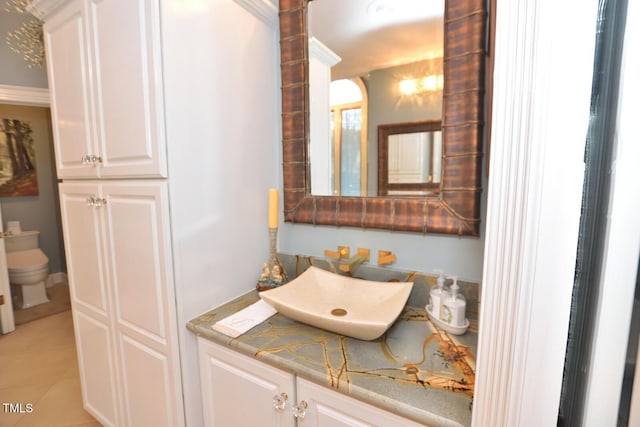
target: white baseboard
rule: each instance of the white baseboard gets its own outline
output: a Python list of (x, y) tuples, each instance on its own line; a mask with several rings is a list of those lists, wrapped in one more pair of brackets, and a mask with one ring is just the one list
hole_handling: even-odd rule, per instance
[(58, 283), (65, 282), (67, 282), (67, 274), (63, 272), (58, 272), (56, 273), (51, 273), (48, 277), (46, 281), (45, 286), (47, 288), (49, 288), (53, 286)]

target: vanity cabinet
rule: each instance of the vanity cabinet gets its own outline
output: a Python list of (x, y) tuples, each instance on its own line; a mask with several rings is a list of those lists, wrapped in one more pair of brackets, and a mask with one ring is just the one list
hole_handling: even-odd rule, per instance
[(163, 181), (121, 181), (104, 181), (64, 182), (60, 184), (61, 211), (81, 381), (86, 408), (103, 424), (109, 426), (177, 426), (183, 424), (181, 387), (174, 296), (170, 258), (167, 248), (168, 230), (167, 183)]
[[(295, 383), (293, 375), (280, 370), (203, 339), (199, 338), (198, 343), (201, 385), (205, 426), (214, 427), (232, 426), (237, 427), (295, 427), (295, 420), (290, 411), (291, 404), (295, 398)], [(274, 407), (276, 399), (281, 399), (281, 410)]]
[(423, 425), (398, 416), (327, 388), (303, 379), (200, 337), (198, 342), (203, 403), (206, 427), (221, 427), (230, 425), (241, 427), (252, 427), (258, 425), (264, 427), (347, 427), (351, 426), (416, 427)]
[(387, 427), (414, 427), (425, 426), (404, 418), (349, 397), (327, 388), (297, 377), (297, 401), (305, 403), (307, 407), (304, 417), (298, 419), (298, 427), (368, 427), (372, 426)]
[(47, 58), (56, 161), (57, 176), (62, 179), (79, 178), (167, 177), (162, 101), (162, 80), (160, 74), (158, 0), (71, 0), (46, 19), (43, 29)]

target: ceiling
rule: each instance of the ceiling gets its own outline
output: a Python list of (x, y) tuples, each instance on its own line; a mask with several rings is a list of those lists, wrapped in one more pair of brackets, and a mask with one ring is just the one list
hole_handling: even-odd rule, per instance
[(332, 70), (332, 79), (352, 77), (365, 74), (370, 71), (427, 59), (442, 57), (443, 51), (444, 29), (443, 22), (444, 0), (314, 0), (309, 3), (309, 33), (343, 59)]

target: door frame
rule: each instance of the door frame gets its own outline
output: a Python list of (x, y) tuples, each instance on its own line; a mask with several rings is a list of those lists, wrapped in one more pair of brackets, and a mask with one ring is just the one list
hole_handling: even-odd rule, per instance
[(8, 277), (8, 271), (6, 261), (6, 254), (4, 241), (2, 212), (1, 203), (0, 204), (0, 293), (4, 298), (4, 303), (0, 307), (0, 334), (6, 334), (15, 330), (15, 324), (12, 303), (12, 295)]
[[(584, 148), (588, 123), (598, 1), (512, 0), (500, 3), (497, 9), (493, 109), (488, 197), (475, 398), (473, 412), (473, 426), (521, 426), (556, 425), (557, 421), (571, 302), (582, 192)], [(618, 399), (620, 388), (604, 386), (593, 377), (588, 391), (594, 396), (608, 395), (606, 400), (589, 399), (594, 405), (586, 425), (612, 425), (616, 422), (597, 423), (597, 418), (617, 414), (618, 405), (610, 402)], [(614, 262), (617, 254), (637, 249), (639, 223), (630, 221), (625, 213), (638, 211), (612, 209), (621, 222), (611, 230), (626, 230), (619, 234), (618, 245), (608, 247), (607, 254)], [(632, 164), (638, 156), (633, 133), (625, 134), (628, 153), (619, 157), (615, 169), (618, 177), (633, 177), (624, 181), (637, 186), (640, 181), (640, 169)], [(597, 328), (603, 338), (613, 330), (607, 326), (618, 320), (616, 334), (628, 332), (628, 325), (621, 321), (631, 309), (631, 301), (626, 306), (611, 304), (599, 313)], [(614, 279), (606, 291), (621, 299), (635, 288), (635, 282), (626, 277), (622, 280)], [(625, 351), (618, 351), (619, 356), (613, 365), (601, 364), (600, 376), (622, 377)], [(602, 339), (595, 345), (611, 356), (610, 339)], [(571, 16), (572, 32), (566, 32), (566, 16)], [(637, 269), (637, 254), (630, 268)], [(616, 342), (622, 349), (626, 339)], [(628, 13), (626, 22), (635, 22)], [(633, 109), (624, 109), (629, 116)]]
[[(43, 107), (50, 108), (49, 90), (41, 88), (6, 85), (0, 85), (0, 104)], [(5, 304), (0, 306), (0, 334), (5, 334), (15, 330), (15, 324), (12, 303), (11, 292), (6, 264), (6, 255), (4, 242), (0, 240), (0, 294), (5, 295)], [(1, 209), (0, 205), (0, 234), (3, 230)]]
[[(563, 372), (580, 217), (584, 169), (584, 148), (588, 125), (598, 0), (558, 2), (551, 0), (512, 0), (498, 3), (496, 13), (490, 161), (480, 320), (475, 391), (472, 426), (524, 426), (556, 425)], [(572, 32), (566, 32), (566, 16), (571, 16)]]

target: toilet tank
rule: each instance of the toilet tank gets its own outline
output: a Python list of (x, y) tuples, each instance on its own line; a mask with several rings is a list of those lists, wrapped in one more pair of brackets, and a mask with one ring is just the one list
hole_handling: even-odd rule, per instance
[(39, 237), (40, 231), (24, 231), (20, 233), (8, 235), (4, 236), (5, 248), (7, 253), (11, 252), (22, 251), (30, 249), (35, 249), (39, 247)]

